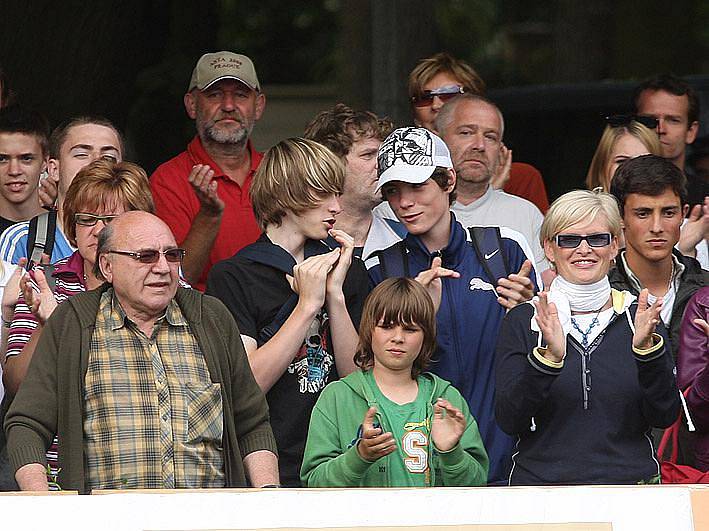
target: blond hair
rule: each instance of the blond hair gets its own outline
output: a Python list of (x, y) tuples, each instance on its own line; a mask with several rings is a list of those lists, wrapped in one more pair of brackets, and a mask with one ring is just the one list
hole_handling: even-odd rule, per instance
[(95, 213), (101, 209), (110, 209), (121, 205), (125, 211), (138, 210), (154, 213), (154, 204), (146, 172), (138, 165), (128, 162), (114, 162), (103, 159), (98, 159), (82, 169), (73, 180), (67, 191), (63, 204), (62, 219), (64, 231), (70, 243), (76, 248), (76, 230), (74, 218), (76, 213)]
[(649, 153), (656, 155), (661, 155), (661, 147), (657, 133), (636, 121), (632, 120), (628, 125), (614, 127), (607, 125), (600, 140), (590, 165), (586, 179), (586, 185), (589, 190), (601, 186), (605, 192), (609, 192), (612, 175), (606, 175), (613, 149), (622, 136), (627, 134), (635, 137), (647, 148)]
[(256, 219), (262, 230), (266, 230), (268, 225), (280, 225), (283, 218), (288, 211), (298, 214), (317, 205), (330, 194), (342, 194), (345, 172), (345, 168), (342, 160), (324, 146), (314, 141), (301, 138), (290, 138), (280, 142), (266, 152), (254, 176), (250, 189), (250, 196)]
[(552, 241), (556, 235), (572, 226), (585, 221), (591, 222), (601, 214), (608, 225), (608, 229), (614, 237), (619, 237), (621, 229), (621, 218), (617, 202), (614, 197), (598, 188), (591, 190), (575, 190), (562, 195), (552, 203), (543, 221), (540, 231), (540, 241), (543, 247), (545, 241)]
[(408, 92), (410, 103), (414, 97), (422, 96), (424, 90), (423, 87), (434, 77), (440, 73), (446, 73), (457, 79), (467, 93), (472, 93), (481, 95), (485, 93), (486, 86), (484, 82), (471, 65), (464, 61), (456, 58), (446, 52), (441, 52), (432, 56), (420, 60), (411, 72), (408, 78)]

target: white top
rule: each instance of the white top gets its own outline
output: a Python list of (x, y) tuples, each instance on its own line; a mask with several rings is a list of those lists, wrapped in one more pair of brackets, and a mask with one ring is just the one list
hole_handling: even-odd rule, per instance
[[(7, 283), (17, 267), (9, 262), (2, 260), (1, 262), (2, 266), (2, 270), (0, 273), (0, 302), (3, 296), (5, 287)], [(0, 367), (0, 402), (4, 395), (4, 388), (2, 384), (2, 367)], [(7, 333), (7, 330), (4, 331)]]
[(543, 216), (535, 205), (525, 199), (489, 187), (484, 195), (466, 206), (456, 200), (451, 207), (458, 221), (465, 227), (494, 225), (507, 227), (520, 233), (524, 236), (532, 250), (534, 258), (535, 268), (538, 273), (550, 268), (539, 240), (539, 235)]

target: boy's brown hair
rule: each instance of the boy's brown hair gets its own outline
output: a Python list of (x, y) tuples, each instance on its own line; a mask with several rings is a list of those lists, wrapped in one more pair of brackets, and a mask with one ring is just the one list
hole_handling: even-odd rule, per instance
[(372, 334), (376, 326), (380, 323), (398, 325), (417, 325), (423, 332), (423, 341), (420, 353), (414, 361), (410, 371), (413, 379), (417, 378), (426, 368), (436, 347), (436, 323), (435, 310), (432, 300), (425, 288), (414, 280), (407, 278), (388, 278), (375, 287), (369, 295), (365, 303), (359, 329), (359, 343), (354, 358), (355, 364), (362, 369), (371, 369), (374, 365), (374, 354), (372, 350)]

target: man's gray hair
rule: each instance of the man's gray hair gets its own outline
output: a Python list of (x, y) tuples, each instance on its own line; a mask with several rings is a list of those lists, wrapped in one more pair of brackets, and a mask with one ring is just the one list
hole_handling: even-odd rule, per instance
[(100, 268), (100, 259), (101, 255), (107, 254), (111, 249), (114, 229), (112, 224), (108, 224), (99, 232), (96, 256), (93, 268), (93, 273), (98, 279), (106, 281), (106, 280)]
[(453, 120), (454, 113), (457, 106), (464, 102), (479, 103), (484, 103), (490, 105), (495, 109), (499, 117), (500, 123), (500, 141), (502, 141), (504, 134), (504, 118), (500, 110), (495, 103), (483, 96), (470, 93), (464, 93), (454, 98), (450, 101), (443, 105), (437, 114), (434, 123), (437, 131), (440, 136), (444, 136), (446, 131)]

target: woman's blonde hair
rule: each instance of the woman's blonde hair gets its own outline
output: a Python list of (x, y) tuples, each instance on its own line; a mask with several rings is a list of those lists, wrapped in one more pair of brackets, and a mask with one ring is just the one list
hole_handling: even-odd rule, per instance
[(290, 138), (280, 142), (266, 152), (257, 171), (254, 175), (250, 190), (250, 195), (255, 217), (261, 229), (265, 230), (268, 225), (280, 225), (283, 218), (288, 211), (298, 214), (315, 206), (330, 194), (341, 194), (344, 186), (345, 168), (343, 162), (326, 147), (314, 141), (301, 138)]
[(613, 177), (606, 174), (613, 149), (621, 137), (627, 134), (636, 137), (647, 149), (650, 154), (661, 155), (661, 148), (657, 132), (633, 120), (627, 125), (614, 127), (607, 125), (602, 135), (590, 165), (586, 179), (586, 186), (590, 190), (600, 186), (607, 193), (610, 189), (610, 182)]
[(74, 219), (75, 213), (95, 213), (100, 210), (113, 208), (121, 204), (126, 211), (139, 210), (154, 213), (154, 205), (147, 175), (141, 166), (128, 162), (115, 162), (103, 159), (98, 159), (81, 170), (72, 181), (64, 199), (62, 216), (63, 228), (70, 243), (76, 248), (76, 228)]
[(598, 188), (591, 190), (575, 190), (562, 195), (552, 203), (543, 221), (540, 231), (540, 241), (543, 248), (545, 241), (552, 241), (556, 235), (572, 226), (584, 221), (591, 222), (601, 214), (608, 225), (608, 229), (614, 237), (619, 237), (621, 229), (621, 218), (616, 198)]
[(359, 330), (359, 343), (354, 358), (355, 365), (363, 369), (368, 369), (374, 366), (374, 354), (372, 350), (372, 333), (380, 321), (388, 325), (415, 325), (423, 330), (423, 340), (421, 349), (411, 368), (411, 375), (414, 379), (425, 370), (436, 348), (436, 313), (432, 300), (425, 288), (420, 283), (408, 278), (399, 277), (387, 279), (375, 287), (367, 298), (363, 310)]

